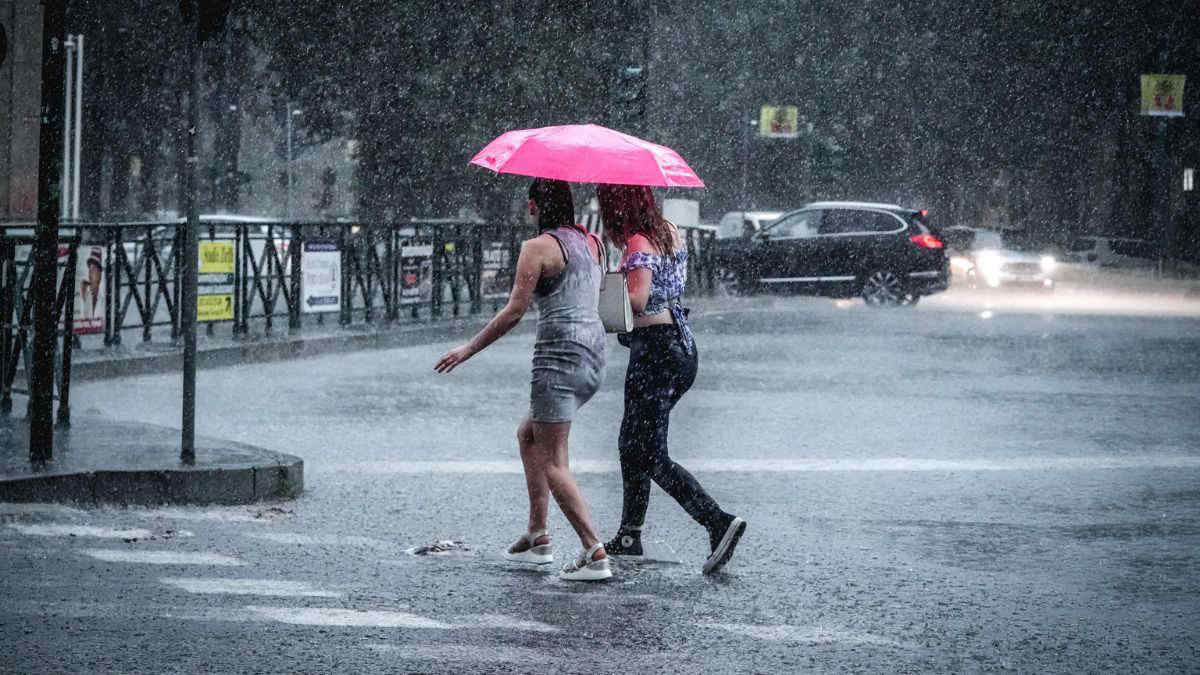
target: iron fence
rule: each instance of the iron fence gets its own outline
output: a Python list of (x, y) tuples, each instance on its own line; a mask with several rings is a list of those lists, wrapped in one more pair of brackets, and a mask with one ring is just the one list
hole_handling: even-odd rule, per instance
[[(433, 321), (450, 316), (495, 312), (507, 299), (521, 242), (533, 233), (526, 227), (461, 220), (431, 220), (383, 223), (317, 223), (207, 218), (200, 223), (199, 296), (207, 309), (200, 318), (209, 334), (226, 325), (234, 337), (247, 336), (255, 325), (269, 335), (285, 324), (288, 332), (300, 331), (307, 322), (341, 325)], [(174, 344), (180, 339), (181, 257), (185, 222), (76, 223), (60, 229), (60, 279), (55, 306), (62, 346), (57, 355), (60, 420), (69, 424), (69, 379), (72, 348), (82, 339), (102, 339), (104, 346), (119, 345), (128, 334), (139, 335), (143, 342), (167, 338)], [(0, 317), (4, 324), (0, 345), (0, 410), (11, 411), (14, 382), (23, 358), (27, 367), (32, 334), (29, 292), (32, 227), (0, 224)], [(305, 243), (335, 253), (338, 291), (332, 304), (305, 308)], [(689, 293), (709, 294), (714, 287), (710, 228), (683, 228), (689, 255)]]

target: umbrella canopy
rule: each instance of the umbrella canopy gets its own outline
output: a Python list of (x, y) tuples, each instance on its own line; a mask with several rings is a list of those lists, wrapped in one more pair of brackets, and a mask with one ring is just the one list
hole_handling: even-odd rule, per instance
[(498, 136), (469, 161), (497, 172), (585, 183), (605, 183), (673, 187), (704, 187), (704, 183), (674, 150), (599, 125), (586, 124), (582, 125), (565, 125), (510, 131)]

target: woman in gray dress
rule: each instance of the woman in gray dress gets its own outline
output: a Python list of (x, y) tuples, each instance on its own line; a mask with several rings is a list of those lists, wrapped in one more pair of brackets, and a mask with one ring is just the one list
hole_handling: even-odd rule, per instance
[(509, 331), (523, 316), (531, 302), (536, 302), (539, 312), (532, 370), (530, 408), (517, 433), (530, 504), (527, 532), (503, 553), (511, 561), (538, 564), (549, 564), (554, 560), (547, 528), (548, 497), (551, 493), (581, 540), (583, 551), (564, 567), (559, 576), (569, 580), (598, 580), (612, 576), (605, 549), (592, 526), (586, 503), (569, 469), (567, 441), (574, 412), (592, 397), (603, 380), (605, 332), (597, 311), (599, 288), (603, 276), (601, 242), (574, 223), (574, 209), (569, 187), (565, 182), (538, 178), (530, 186), (528, 209), (542, 234), (523, 243), (517, 262), (515, 279), (507, 303), (484, 328), (467, 343), (444, 354), (434, 367), (439, 373), (447, 373)]

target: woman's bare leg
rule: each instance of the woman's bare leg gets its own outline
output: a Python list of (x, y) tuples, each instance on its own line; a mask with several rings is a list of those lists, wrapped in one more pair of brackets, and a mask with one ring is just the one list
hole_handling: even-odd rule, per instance
[[(600, 542), (592, 526), (587, 506), (575, 480), (569, 470), (567, 443), (571, 422), (547, 423), (531, 421), (533, 441), (528, 455), (538, 467), (550, 492), (579, 537), (583, 548), (587, 549)], [(530, 464), (526, 462), (526, 472), (530, 473)], [(523, 460), (527, 453), (523, 450), (522, 454)]]
[(538, 459), (541, 453), (534, 448), (535, 438), (533, 423), (527, 415), (518, 427), (517, 437), (526, 480), (530, 506), (529, 510), (528, 533), (547, 529), (549, 489), (542, 461)]

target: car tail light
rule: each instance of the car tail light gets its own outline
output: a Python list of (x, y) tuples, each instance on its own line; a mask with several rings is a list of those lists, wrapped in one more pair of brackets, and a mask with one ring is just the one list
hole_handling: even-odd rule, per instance
[(937, 237), (931, 234), (918, 234), (910, 236), (910, 239), (913, 243), (922, 248), (931, 249), (940, 249), (944, 246), (942, 241)]

